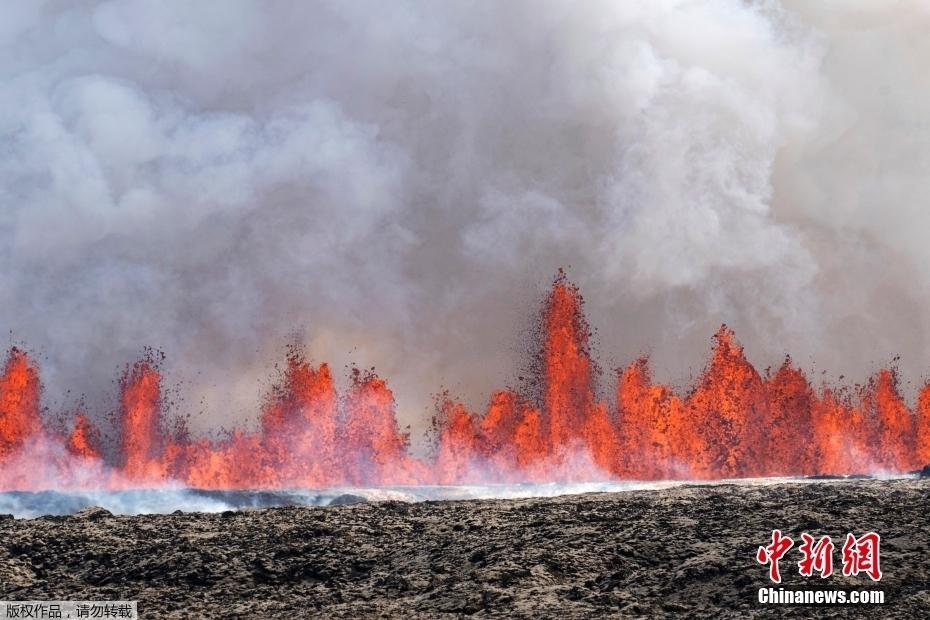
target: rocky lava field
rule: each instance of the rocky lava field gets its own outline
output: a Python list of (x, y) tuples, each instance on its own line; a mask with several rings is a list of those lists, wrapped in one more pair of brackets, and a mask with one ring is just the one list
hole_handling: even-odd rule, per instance
[[(290, 507), (217, 513), (117, 516), (93, 507), (75, 515), (19, 519), (0, 516), (0, 598), (7, 600), (91, 599), (138, 599), (141, 617), (446, 617), (726, 617), (769, 616), (930, 617), (930, 480), (900, 479), (749, 485), (699, 485), (660, 490), (509, 500), (353, 503), (323, 508)], [(767, 568), (755, 562), (756, 549), (768, 543), (775, 527), (798, 541), (781, 563), (784, 588), (884, 589), (885, 605), (853, 606), (764, 606), (757, 602), (757, 589), (768, 586)], [(875, 584), (867, 576), (844, 577), (839, 574), (842, 541), (847, 532), (862, 533), (869, 530), (880, 532), (883, 579)], [(800, 577), (797, 567), (801, 531), (834, 537), (836, 574), (826, 579)]]

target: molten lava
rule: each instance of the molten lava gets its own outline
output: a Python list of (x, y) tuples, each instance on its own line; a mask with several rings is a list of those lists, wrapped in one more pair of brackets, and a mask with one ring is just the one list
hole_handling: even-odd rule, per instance
[(39, 405), (40, 387), (37, 369), (33, 366), (26, 353), (14, 347), (10, 352), (0, 379), (0, 462), (21, 450), (26, 442), (40, 432), (42, 426), (39, 414)]
[(590, 335), (579, 291), (560, 274), (543, 304), (533, 396), (512, 388), (495, 392), (482, 416), (446, 396), (440, 398), (434, 423), (435, 449), (430, 457), (416, 458), (409, 453), (409, 436), (398, 427), (393, 392), (375, 372), (352, 371), (348, 390), (340, 396), (328, 364), (313, 366), (298, 352), (289, 353), (279, 381), (264, 400), (257, 432), (233, 431), (220, 440), (192, 439), (180, 424), (169, 430), (158, 362), (150, 355), (128, 368), (120, 381), (118, 445), (107, 448), (86, 413), (77, 413), (70, 431), (43, 425), (38, 368), (24, 351), (13, 347), (0, 375), (0, 490), (149, 487), (170, 484), (219, 489), (606, 479), (710, 478), (911, 471), (930, 461), (930, 383), (921, 390), (913, 412), (899, 394), (895, 371), (882, 369), (870, 382), (856, 388), (815, 387), (788, 357), (777, 371), (760, 375), (747, 360), (733, 332), (724, 326), (716, 333), (709, 363), (690, 392), (685, 395), (653, 381), (647, 359), (639, 359), (618, 372), (613, 406), (598, 397), (595, 385), (599, 373), (590, 353)]
[(140, 361), (127, 370), (121, 382), (121, 416), (124, 458), (123, 471), (128, 478), (143, 480), (148, 479), (157, 480), (163, 477), (165, 472), (163, 456), (165, 440), (160, 424), (161, 402), (161, 374), (147, 361)]
[(69, 453), (78, 458), (92, 461), (102, 458), (98, 447), (99, 441), (99, 433), (94, 429), (89, 420), (82, 412), (75, 415), (75, 425), (66, 442), (66, 447)]

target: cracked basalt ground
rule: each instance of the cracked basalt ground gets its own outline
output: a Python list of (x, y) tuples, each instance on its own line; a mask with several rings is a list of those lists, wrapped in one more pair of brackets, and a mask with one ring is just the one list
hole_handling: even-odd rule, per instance
[[(692, 486), (662, 490), (527, 499), (358, 504), (326, 508), (281, 508), (210, 514), (115, 516), (95, 508), (69, 517), (45, 517), (27, 520), (0, 517), (0, 598), (22, 600), (75, 599), (138, 599), (141, 618), (186, 617), (379, 617), (712, 617), (717, 618), (822, 616), (928, 618), (930, 610), (930, 480), (871, 480), (800, 484)], [(801, 578), (797, 572), (797, 546), (782, 560), (783, 588), (884, 589), (887, 603), (880, 606), (762, 606), (756, 602), (757, 589), (768, 585), (766, 569), (754, 560), (756, 548), (768, 542), (774, 527), (800, 541), (800, 532), (833, 536), (837, 568), (844, 534), (875, 530), (882, 535), (881, 560), (884, 577), (877, 585), (865, 577)]]

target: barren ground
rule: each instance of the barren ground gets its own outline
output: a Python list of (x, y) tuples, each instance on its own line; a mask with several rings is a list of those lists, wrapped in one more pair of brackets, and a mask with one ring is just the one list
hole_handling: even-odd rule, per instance
[[(750, 486), (694, 486), (675, 489), (518, 500), (359, 504), (325, 508), (282, 508), (211, 514), (116, 516), (93, 508), (71, 517), (45, 517), (27, 520), (0, 517), (0, 599), (136, 599), (143, 618), (184, 617), (240, 617), (260, 612), (267, 617), (434, 617), (449, 616), (542, 617), (771, 616), (930, 617), (930, 481), (896, 480)], [(800, 532), (831, 535), (838, 546), (833, 558), (838, 569), (845, 532), (878, 531), (882, 536), (881, 560), (884, 578), (876, 585), (866, 577), (801, 578), (797, 573), (797, 547), (781, 562), (785, 588), (884, 589), (886, 602), (883, 606), (803, 607), (763, 606), (755, 602), (758, 588), (770, 585), (765, 568), (755, 562), (755, 548), (769, 541), (772, 528), (780, 528), (800, 543)]]

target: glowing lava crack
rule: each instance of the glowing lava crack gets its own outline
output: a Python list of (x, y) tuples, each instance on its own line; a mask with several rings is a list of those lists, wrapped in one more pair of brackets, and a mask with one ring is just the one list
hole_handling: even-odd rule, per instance
[(183, 429), (167, 431), (159, 365), (148, 357), (129, 367), (121, 379), (118, 449), (105, 451), (90, 418), (78, 413), (69, 433), (45, 425), (41, 415), (39, 370), (22, 349), (11, 349), (0, 379), (0, 490), (145, 488), (173, 484), (209, 489), (242, 489), (352, 485), (447, 484), (558, 480), (714, 478), (908, 471), (930, 461), (930, 384), (923, 388), (912, 412), (898, 393), (894, 371), (883, 369), (865, 385), (843, 390), (824, 385), (817, 391), (789, 358), (776, 372), (760, 375), (746, 359), (732, 332), (724, 326), (717, 332), (711, 358), (693, 389), (685, 396), (652, 381), (646, 359), (638, 359), (617, 374), (615, 407), (597, 398), (594, 388), (596, 370), (589, 351), (589, 332), (578, 290), (561, 276), (554, 283), (542, 309), (536, 398), (509, 389), (493, 393), (483, 417), (448, 399), (441, 401), (434, 424), (437, 434), (433, 457), (417, 459), (408, 453), (408, 436), (398, 430), (393, 394), (383, 379), (372, 373), (353, 372), (347, 392), (338, 395), (329, 365), (312, 366), (298, 353), (289, 354), (282, 380), (266, 398), (258, 432), (234, 431), (221, 441), (191, 439)]

